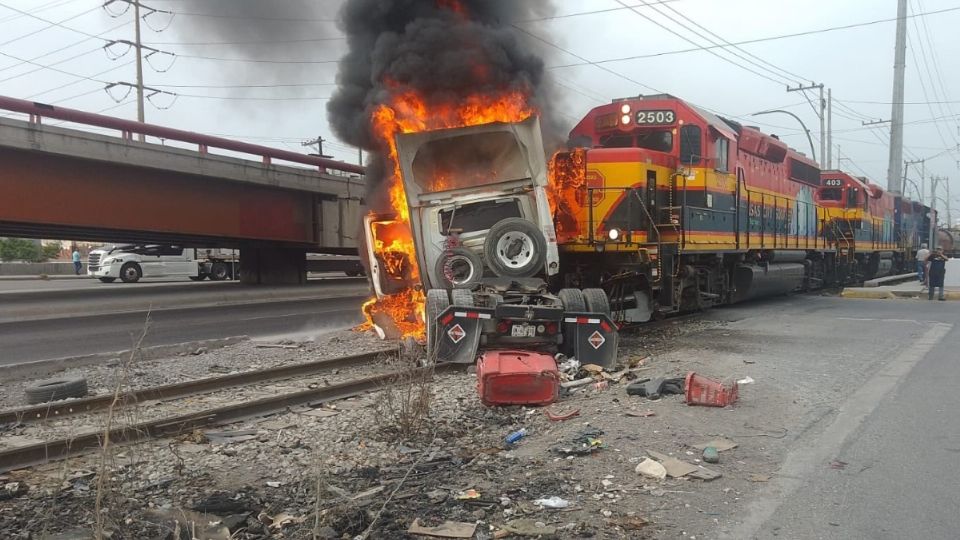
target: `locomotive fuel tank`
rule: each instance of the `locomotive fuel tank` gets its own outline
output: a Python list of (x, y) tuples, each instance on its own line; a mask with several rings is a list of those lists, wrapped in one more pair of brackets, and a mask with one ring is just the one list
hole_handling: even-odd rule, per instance
[(735, 289), (732, 299), (734, 303), (756, 298), (786, 294), (801, 288), (805, 284), (806, 264), (802, 263), (767, 263), (755, 265), (738, 265), (734, 272), (734, 281)]

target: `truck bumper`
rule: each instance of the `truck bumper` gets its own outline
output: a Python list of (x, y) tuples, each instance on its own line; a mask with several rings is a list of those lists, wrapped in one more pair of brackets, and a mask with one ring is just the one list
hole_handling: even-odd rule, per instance
[(93, 277), (99, 278), (104, 277), (119, 278), (120, 269), (112, 265), (111, 266), (87, 267), (87, 275)]

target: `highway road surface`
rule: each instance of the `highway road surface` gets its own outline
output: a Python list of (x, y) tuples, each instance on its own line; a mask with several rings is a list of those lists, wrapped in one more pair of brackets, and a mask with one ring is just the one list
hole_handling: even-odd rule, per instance
[(254, 338), (284, 335), (308, 336), (333, 329), (347, 327), (360, 322), (360, 305), (370, 295), (364, 279), (333, 279), (314, 281), (304, 286), (277, 286), (267, 287), (245, 286), (230, 282), (208, 283), (138, 284), (134, 286), (57, 289), (45, 291), (0, 291), (0, 365), (124, 350), (128, 349), (142, 330), (149, 311), (151, 323), (143, 346), (163, 345), (244, 335)]

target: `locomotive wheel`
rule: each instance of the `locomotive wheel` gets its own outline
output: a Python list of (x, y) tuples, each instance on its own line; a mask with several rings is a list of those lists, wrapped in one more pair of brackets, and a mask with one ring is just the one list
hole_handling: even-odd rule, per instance
[(582, 293), (585, 301), (586, 311), (593, 313), (601, 313), (609, 316), (611, 313), (610, 303), (605, 291), (599, 288), (589, 288), (583, 289)]
[(440, 289), (431, 289), (427, 291), (425, 303), (426, 347), (427, 357), (426, 361), (429, 365), (435, 363), (434, 352), (436, 348), (436, 343), (439, 338), (437, 334), (438, 330), (437, 323), (437, 319), (441, 313), (447, 309), (451, 304), (446, 290)]
[(587, 311), (586, 301), (583, 292), (578, 289), (567, 288), (559, 291), (558, 296), (561, 301), (565, 312), (583, 312)]
[(488, 265), (499, 277), (531, 277), (541, 271), (544, 265), (546, 249), (546, 241), (542, 233), (532, 222), (519, 218), (507, 218), (496, 223), (489, 230), (484, 245), (484, 254)]
[(445, 288), (458, 289), (470, 289), (481, 280), (483, 272), (483, 264), (479, 256), (469, 249), (461, 248), (455, 248), (444, 253), (437, 261), (435, 271), (438, 278)]

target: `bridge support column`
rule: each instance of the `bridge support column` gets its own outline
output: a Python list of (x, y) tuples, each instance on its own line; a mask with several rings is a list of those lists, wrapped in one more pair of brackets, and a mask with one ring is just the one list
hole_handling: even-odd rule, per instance
[(266, 285), (289, 284), (306, 284), (306, 251), (302, 249), (261, 247), (240, 247), (240, 264), (241, 282), (245, 284), (262, 284)]

